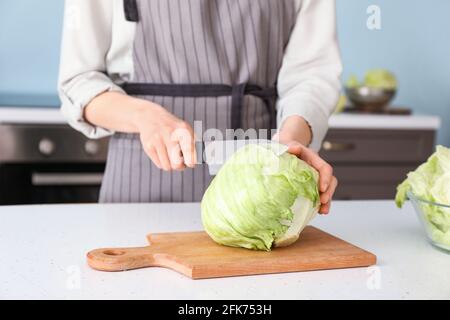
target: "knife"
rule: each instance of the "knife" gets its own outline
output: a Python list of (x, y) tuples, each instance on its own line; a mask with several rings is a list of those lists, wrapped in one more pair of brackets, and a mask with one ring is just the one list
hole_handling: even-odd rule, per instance
[(235, 152), (248, 145), (260, 145), (265, 146), (269, 145), (274, 152), (278, 155), (284, 154), (288, 149), (288, 147), (273, 141), (264, 139), (252, 139), (248, 140), (221, 140), (201, 142), (197, 142), (196, 144), (197, 164), (207, 164), (210, 175), (217, 175), (220, 169), (225, 163), (228, 160), (232, 157)]

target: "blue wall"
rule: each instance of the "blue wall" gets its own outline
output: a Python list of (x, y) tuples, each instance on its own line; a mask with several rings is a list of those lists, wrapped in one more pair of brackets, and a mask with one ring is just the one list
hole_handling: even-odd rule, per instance
[[(450, 130), (447, 124), (450, 119), (450, 0), (338, 0), (339, 33), (345, 68), (344, 79), (351, 73), (362, 76), (366, 70), (375, 67), (386, 68), (396, 73), (400, 83), (400, 91), (394, 104), (412, 108), (418, 113), (440, 115), (444, 123), (439, 135), (439, 143), (450, 145)], [(366, 26), (367, 15), (366, 11), (368, 6), (373, 4), (380, 5), (382, 16), (382, 29), (378, 31), (370, 31)]]
[(59, 102), (57, 97), (56, 86), (59, 61), (59, 53), (64, 0), (0, 0), (0, 105), (31, 105), (58, 106)]
[[(361, 76), (368, 68), (379, 67), (390, 69), (397, 74), (400, 84), (400, 92), (394, 104), (413, 108), (418, 113), (440, 115), (445, 122), (439, 136), (439, 142), (450, 146), (450, 129), (445, 125), (450, 115), (450, 0), (338, 0), (339, 33), (345, 68), (344, 79), (352, 72)], [(63, 0), (0, 0), (0, 104), (28, 105), (33, 104), (57, 106), (56, 84), (63, 8)], [(382, 12), (382, 30), (372, 32), (366, 28), (367, 7), (373, 4), (380, 5)]]

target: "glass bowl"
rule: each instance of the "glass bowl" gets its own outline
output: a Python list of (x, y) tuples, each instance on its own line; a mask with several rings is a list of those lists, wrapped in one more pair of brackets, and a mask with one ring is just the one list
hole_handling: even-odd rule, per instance
[(427, 237), (431, 243), (435, 246), (448, 252), (450, 252), (450, 231), (449, 227), (450, 223), (450, 205), (444, 205), (424, 200), (416, 197), (410, 190), (407, 195), (410, 200), (421, 223), (425, 230)]

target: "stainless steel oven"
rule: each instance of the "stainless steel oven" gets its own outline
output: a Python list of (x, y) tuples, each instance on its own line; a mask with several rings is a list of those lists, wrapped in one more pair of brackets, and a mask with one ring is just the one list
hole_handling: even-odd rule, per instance
[(62, 124), (0, 124), (0, 205), (25, 204), (70, 203), (88, 203), (97, 202), (107, 154), (108, 139), (90, 140), (66, 125)]

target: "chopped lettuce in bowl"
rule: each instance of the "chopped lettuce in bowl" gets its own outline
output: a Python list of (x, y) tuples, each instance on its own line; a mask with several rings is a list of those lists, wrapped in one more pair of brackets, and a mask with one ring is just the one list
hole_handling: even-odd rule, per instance
[(397, 187), (396, 205), (401, 208), (406, 200), (410, 199), (418, 215), (426, 230), (428, 236), (434, 245), (450, 251), (450, 149), (446, 148), (442, 146), (438, 146), (436, 151), (427, 161), (414, 171), (409, 173), (407, 179)]

